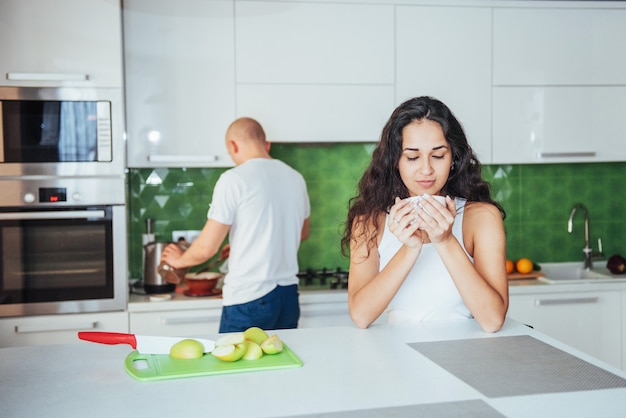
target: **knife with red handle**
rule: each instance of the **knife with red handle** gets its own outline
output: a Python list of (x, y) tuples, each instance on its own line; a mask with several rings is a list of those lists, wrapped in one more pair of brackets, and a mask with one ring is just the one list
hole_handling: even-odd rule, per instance
[[(111, 345), (123, 344), (127, 344), (142, 354), (170, 354), (171, 347), (176, 343), (182, 340), (190, 338), (180, 337), (144, 336), (132, 334), (109, 332), (78, 332), (78, 338), (85, 341)], [(214, 341), (205, 339), (195, 338), (191, 338), (203, 344), (205, 353), (211, 352), (214, 347)]]

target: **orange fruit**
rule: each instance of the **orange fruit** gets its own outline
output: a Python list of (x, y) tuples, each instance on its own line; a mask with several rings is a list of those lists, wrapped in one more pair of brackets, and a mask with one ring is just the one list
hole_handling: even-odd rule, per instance
[(516, 261), (515, 266), (516, 270), (520, 273), (524, 274), (531, 273), (533, 270), (533, 263), (530, 259), (526, 258), (521, 258)]
[(506, 262), (506, 273), (509, 274), (513, 273), (515, 269), (514, 264), (511, 260), (507, 259)]

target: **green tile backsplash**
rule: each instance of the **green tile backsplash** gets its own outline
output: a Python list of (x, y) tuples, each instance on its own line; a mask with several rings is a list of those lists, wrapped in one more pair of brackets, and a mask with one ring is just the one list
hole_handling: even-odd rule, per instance
[[(587, 164), (494, 165), (484, 166), (484, 175), (490, 181), (494, 195), (506, 209), (507, 256), (512, 259), (529, 257), (537, 262), (583, 261), (584, 227), (582, 212), (576, 214), (572, 234), (567, 233), (567, 222), (571, 208), (576, 203), (582, 203), (589, 209), (590, 237), (593, 249), (597, 251), (597, 238), (602, 237), (604, 253), (608, 256), (615, 253), (626, 255), (626, 194), (623, 189), (626, 182), (626, 163), (591, 163)], [(299, 255), (300, 268), (348, 267), (348, 260), (340, 255), (340, 239), (350, 197), (354, 195), (357, 183), (370, 158), (374, 144), (273, 144), (271, 154), (299, 170), (306, 179), (311, 202), (311, 237), (302, 243)], [(141, 235), (145, 230), (145, 219), (155, 219), (154, 230), (158, 240), (170, 240), (172, 230), (201, 229), (204, 224), (214, 185), (224, 168), (130, 169), (128, 174), (129, 190), (129, 262), (131, 277), (141, 277)], [(162, 184), (152, 184), (158, 176)]]

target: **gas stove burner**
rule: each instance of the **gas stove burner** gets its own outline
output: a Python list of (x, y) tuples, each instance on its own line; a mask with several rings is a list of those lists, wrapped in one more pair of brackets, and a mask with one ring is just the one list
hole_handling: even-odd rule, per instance
[(300, 280), (304, 279), (304, 284), (305, 286), (309, 286), (313, 284), (313, 280), (316, 276), (315, 270), (311, 269), (307, 269), (306, 271), (300, 272), (296, 275)]
[(343, 270), (339, 267), (333, 269), (325, 267), (321, 269), (314, 269), (310, 268), (304, 271), (299, 272), (297, 275), (299, 277), (301, 286), (318, 286), (323, 288), (338, 289), (347, 289), (348, 285), (348, 271)]

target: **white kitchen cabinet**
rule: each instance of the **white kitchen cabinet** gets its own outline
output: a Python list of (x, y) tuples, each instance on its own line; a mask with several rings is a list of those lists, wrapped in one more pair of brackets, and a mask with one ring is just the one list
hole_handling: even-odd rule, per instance
[(521, 294), (511, 294), (508, 316), (520, 322), (530, 325), (539, 331), (618, 368), (622, 368), (622, 331), (621, 294), (620, 290), (612, 290), (550, 291), (552, 292), (540, 291)]
[(572, 87), (550, 86), (536, 86), (532, 87), (494, 87), (493, 102), (493, 161), (495, 164), (626, 161), (626, 117), (626, 86), (588, 86)]
[(626, 110), (626, 9), (613, 7), (592, 8), (588, 2), (568, 3), (561, 7), (493, 8), (493, 164), (625, 161), (626, 122), (623, 116)]
[(322, 85), (243, 84), (237, 86), (237, 111), (240, 116), (248, 115), (258, 120), (264, 127), (268, 140), (272, 142), (377, 142), (383, 127), (395, 106), (393, 87), (387, 86)]
[(394, 14), (392, 5), (290, 2), (276, 1), (237, 1), (235, 5), (236, 27), (236, 83), (323, 84), (392, 84), (394, 80), (394, 41), (393, 34)]
[(256, 117), (264, 125), (269, 140), (275, 142), (376, 142), (383, 126), (395, 106), (394, 91), (395, 70), (394, 55), (394, 5), (256, 1), (237, 1), (235, 5), (236, 33), (236, 111), (238, 116)]
[(200, 337), (210, 335), (217, 334), (219, 330), (219, 324), (221, 316), (221, 307), (219, 308), (193, 309), (185, 310), (180, 309), (174, 310), (155, 311), (147, 312), (129, 312), (129, 327), (131, 333), (146, 335), (165, 336), (192, 336)]
[[(204, 336), (217, 334), (219, 330), (219, 323), (221, 318), (222, 302), (220, 298), (199, 298), (187, 297), (182, 293), (178, 292), (172, 295), (171, 300), (160, 302), (151, 302), (149, 297), (131, 294), (129, 304), (129, 332), (146, 335), (175, 336)], [(299, 328), (328, 326), (351, 325), (347, 302), (347, 292), (339, 290), (328, 291), (300, 291), (300, 302), (301, 316), (298, 324)]]
[(93, 313), (85, 314), (65, 314), (38, 316), (0, 318), (0, 347), (7, 347), (33, 345), (60, 344), (76, 343), (80, 341), (77, 336), (78, 331), (99, 331), (128, 333), (128, 312), (118, 312)]
[(563, 86), (582, 85), (626, 85), (626, 10), (614, 8), (593, 9), (588, 7), (590, 2), (578, 2), (584, 7), (577, 6), (546, 8), (494, 8), (493, 23), (493, 67), (494, 85), (500, 86), (519, 85), (533, 86), (540, 85), (559, 85)]
[(469, 141), (482, 163), (490, 163), (492, 158), (491, 151), (491, 106), (492, 80), (491, 76), (492, 20), (491, 9), (482, 7), (450, 7), (398, 6), (396, 14), (396, 96), (398, 103), (415, 96), (429, 95), (441, 100), (448, 105), (463, 126)]
[(232, 0), (185, 0), (178, 2), (163, 0), (125, 0), (123, 7), (125, 58), (128, 167), (225, 167), (233, 165), (224, 143), (225, 132), (235, 117), (234, 17)]
[(313, 304), (300, 303), (301, 314), (298, 325), (299, 328), (324, 327), (329, 326), (353, 326), (354, 324), (351, 319), (349, 312), (347, 301), (340, 302), (321, 302)]
[(120, 0), (65, 0), (61, 6), (58, 2), (44, 0), (1, 0), (0, 5), (0, 85), (12, 86), (75, 87), (110, 87), (121, 88), (123, 83), (122, 52), (121, 9)]
[(621, 292), (622, 302), (621, 328), (622, 357), (622, 369), (626, 371), (626, 288)]
[[(356, 327), (350, 316), (348, 304), (348, 296), (346, 291), (334, 290), (316, 295), (306, 291), (300, 292), (300, 309), (301, 313), (298, 325), (299, 328), (325, 327), (338, 326), (347, 326)], [(383, 313), (373, 324), (383, 324), (388, 322), (387, 314)]]

